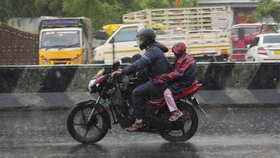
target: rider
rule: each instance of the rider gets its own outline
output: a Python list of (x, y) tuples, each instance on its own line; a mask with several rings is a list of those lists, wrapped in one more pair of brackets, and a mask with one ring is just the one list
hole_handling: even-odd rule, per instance
[(135, 123), (130, 127), (125, 130), (132, 132), (135, 131), (143, 127), (142, 117), (143, 119), (143, 109), (144, 99), (149, 96), (159, 93), (161, 93), (167, 88), (167, 84), (163, 85), (154, 85), (152, 79), (158, 75), (164, 74), (170, 72), (172, 68), (169, 61), (165, 56), (164, 53), (170, 51), (167, 47), (160, 43), (155, 41), (156, 36), (153, 30), (149, 28), (145, 28), (140, 30), (137, 34), (136, 40), (138, 45), (141, 50), (146, 49), (146, 51), (142, 57), (136, 61), (123, 69), (119, 69), (111, 74), (112, 76), (116, 74), (120, 74), (122, 73), (126, 75), (132, 74), (138, 71), (143, 70), (148, 77), (149, 81), (133, 90), (132, 95), (132, 100), (134, 108), (134, 116), (136, 119)]
[(177, 43), (173, 46), (172, 51), (174, 54), (176, 58), (176, 60), (173, 67), (173, 71), (172, 72), (156, 76), (153, 80), (154, 84), (160, 84), (165, 83), (167, 82), (169, 86), (168, 87), (164, 92), (164, 96), (169, 109), (173, 114), (169, 119), (171, 121), (175, 121), (184, 114), (177, 108), (177, 107), (172, 96), (172, 93), (182, 93), (186, 87), (189, 87), (195, 80), (197, 75), (197, 71), (196, 64), (193, 58), (186, 53), (186, 46), (184, 43), (180, 42), (178, 43)]

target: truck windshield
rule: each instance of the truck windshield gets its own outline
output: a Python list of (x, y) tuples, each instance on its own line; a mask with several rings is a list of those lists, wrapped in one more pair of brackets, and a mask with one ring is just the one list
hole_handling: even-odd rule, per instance
[(80, 47), (80, 31), (73, 31), (68, 30), (70, 31), (46, 31), (42, 32), (41, 44), (41, 48), (54, 48), (52, 47), (61, 48), (67, 48), (71, 47), (72, 48), (76, 47)]
[(134, 41), (136, 40), (137, 28), (138, 27), (127, 27), (129, 28), (124, 28), (119, 31), (115, 36), (115, 42), (123, 42)]

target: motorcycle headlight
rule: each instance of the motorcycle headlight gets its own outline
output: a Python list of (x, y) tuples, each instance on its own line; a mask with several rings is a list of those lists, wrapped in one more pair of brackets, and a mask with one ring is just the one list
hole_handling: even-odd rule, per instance
[(88, 88), (91, 92), (91, 88), (96, 80), (96, 79), (92, 80), (91, 80), (88, 85)]

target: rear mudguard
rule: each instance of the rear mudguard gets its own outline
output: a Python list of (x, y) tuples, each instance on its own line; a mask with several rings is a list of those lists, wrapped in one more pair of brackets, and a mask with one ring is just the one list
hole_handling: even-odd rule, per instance
[[(108, 112), (105, 107), (101, 104), (100, 103), (95, 106), (95, 110), (99, 110), (98, 111), (103, 113), (104, 115), (105, 113), (105, 119), (106, 123), (110, 124), (109, 125), (110, 130), (111, 128), (111, 123), (110, 116)], [(88, 100), (83, 100), (75, 104), (78, 106), (83, 105), (92, 105), (90, 106), (94, 107), (96, 100), (92, 100), (90, 99)]]
[[(194, 106), (206, 116), (208, 115), (206, 113), (201, 106), (199, 104), (198, 100), (192, 95), (191, 95), (186, 99), (194, 105), (192, 106)], [(187, 103), (186, 100), (185, 102)]]

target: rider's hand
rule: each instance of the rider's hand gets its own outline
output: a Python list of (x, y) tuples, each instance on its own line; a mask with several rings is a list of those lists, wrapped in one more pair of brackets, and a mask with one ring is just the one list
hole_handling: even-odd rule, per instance
[(112, 77), (116, 74), (120, 75), (121, 73), (122, 75), (122, 69), (118, 69), (118, 70), (113, 72), (111, 75)]

